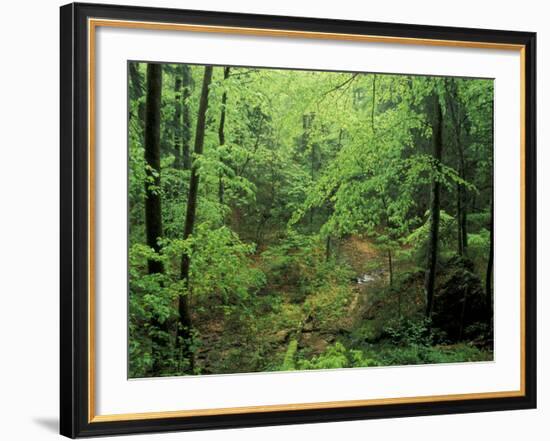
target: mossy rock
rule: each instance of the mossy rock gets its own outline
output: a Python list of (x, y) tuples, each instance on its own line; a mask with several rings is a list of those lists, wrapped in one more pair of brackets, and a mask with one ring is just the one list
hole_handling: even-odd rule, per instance
[(473, 272), (474, 266), (470, 260), (459, 256), (454, 256), (442, 265), (438, 276), (439, 282), (434, 295), (434, 307), (432, 315), (432, 325), (441, 331), (447, 341), (454, 342), (465, 340), (473, 340), (486, 339), (489, 325), (488, 315), (485, 300), (485, 295), (480, 278)]

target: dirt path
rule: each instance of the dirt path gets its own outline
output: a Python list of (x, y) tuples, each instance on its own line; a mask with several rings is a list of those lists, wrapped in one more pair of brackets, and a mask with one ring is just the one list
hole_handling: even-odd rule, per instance
[[(349, 281), (351, 292), (344, 316), (338, 324), (338, 329), (317, 329), (306, 317), (298, 333), (299, 348), (308, 348), (310, 355), (318, 355), (324, 352), (328, 346), (334, 342), (342, 332), (347, 333), (353, 330), (359, 321), (363, 319), (364, 312), (369, 308), (369, 294), (375, 286), (386, 282), (387, 274), (382, 270), (384, 263), (383, 258), (378, 250), (366, 239), (359, 237), (349, 237), (340, 246), (340, 258), (346, 262), (353, 270), (354, 278)], [(201, 331), (201, 337), (203, 344), (197, 355), (197, 363), (208, 372), (208, 366), (213, 363), (209, 359), (211, 353), (217, 353), (212, 349), (219, 346), (225, 331), (223, 321), (219, 319), (208, 322)], [(289, 336), (293, 336), (293, 331), (289, 329), (283, 332), (279, 331), (280, 337), (275, 338), (282, 352), (287, 349)], [(230, 351), (234, 346), (230, 345), (225, 349)]]
[(339, 323), (338, 329), (330, 331), (305, 327), (300, 334), (299, 343), (300, 347), (306, 347), (310, 350), (312, 355), (318, 355), (325, 351), (327, 346), (335, 341), (338, 335), (342, 332), (346, 333), (352, 331), (358, 322), (362, 319), (364, 312), (369, 306), (369, 292), (372, 287), (385, 282), (386, 274), (381, 268), (383, 264), (383, 259), (376, 248), (366, 239), (358, 237), (351, 237), (341, 244), (340, 257), (353, 269), (355, 276), (350, 282), (351, 286), (351, 295), (344, 316)]
[(348, 307), (348, 313), (344, 324), (349, 328), (352, 328), (357, 319), (360, 318), (362, 312), (368, 307), (369, 295), (369, 288), (382, 282), (388, 277), (383, 267), (383, 258), (380, 253), (372, 244), (368, 239), (353, 236), (346, 241), (342, 246), (342, 256), (353, 269), (356, 274), (356, 280), (353, 284), (353, 295), (350, 303)]
[(378, 262), (381, 258), (378, 251), (369, 240), (354, 236), (345, 241), (341, 246), (341, 252), (343, 257), (346, 261), (354, 270), (359, 275), (366, 273), (373, 264), (373, 262)]

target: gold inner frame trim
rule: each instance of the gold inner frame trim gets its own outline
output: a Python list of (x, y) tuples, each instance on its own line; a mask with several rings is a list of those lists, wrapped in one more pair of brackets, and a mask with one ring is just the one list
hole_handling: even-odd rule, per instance
[[(88, 222), (88, 347), (88, 423), (156, 419), (285, 411), (298, 410), (327, 409), (396, 404), (405, 404), (513, 397), (520, 397), (525, 395), (525, 244), (525, 124), (525, 91), (525, 45), (515, 44), (415, 38), (301, 31), (257, 28), (129, 21), (89, 18), (88, 23), (88, 159), (89, 163)], [(95, 40), (97, 27), (108, 27), (153, 30), (179, 31), (273, 37), (284, 37), (395, 44), (486, 49), (518, 51), (520, 55), (520, 215), (520, 342), (520, 390), (456, 394), (339, 401), (286, 404), (222, 408), (100, 415), (96, 415), (95, 355), (96, 351), (95, 338), (95, 193), (95, 65)]]
[(345, 407), (359, 407), (367, 405), (376, 405), (399, 404), (453, 401), (467, 399), (477, 399), (503, 397), (523, 396), (522, 391), (505, 391), (500, 392), (469, 394), (459, 394), (449, 395), (385, 398), (365, 400), (355, 400), (328, 402), (305, 403), (277, 405), (251, 406), (230, 408), (208, 409), (181, 411), (170, 411), (105, 415), (99, 415), (94, 417), (90, 422), (100, 422), (155, 419), (198, 416), (226, 415), (230, 414), (251, 413), (270, 412), (296, 410), (331, 409)]

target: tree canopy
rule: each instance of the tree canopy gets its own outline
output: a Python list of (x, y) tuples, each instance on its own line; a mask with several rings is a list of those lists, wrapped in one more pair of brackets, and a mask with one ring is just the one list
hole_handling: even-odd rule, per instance
[(263, 68), (129, 62), (129, 360), (131, 377), (265, 371), (483, 360), (492, 359), (492, 308), (493, 80), (484, 79), (269, 69)]

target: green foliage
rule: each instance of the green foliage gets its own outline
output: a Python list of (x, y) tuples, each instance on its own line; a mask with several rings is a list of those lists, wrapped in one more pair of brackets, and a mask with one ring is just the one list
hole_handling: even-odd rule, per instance
[[(403, 239), (403, 243), (409, 246), (411, 251), (415, 253), (415, 259), (420, 262), (425, 261), (428, 248), (430, 225), (430, 220), (428, 216), (425, 222), (412, 231), (408, 236)], [(456, 237), (456, 219), (448, 214), (444, 211), (440, 211), (439, 238), (440, 246), (440, 250), (449, 249), (454, 245)]]
[(315, 247), (314, 239), (305, 235), (301, 235), (291, 230), (289, 230), (285, 238), (277, 244), (270, 247), (262, 253), (262, 261), (265, 262), (265, 272), (270, 275), (270, 282), (279, 286), (291, 286), (296, 287), (299, 292), (314, 290), (316, 288), (312, 284), (319, 286), (320, 281), (317, 280), (318, 271), (316, 269), (320, 256)]
[[(351, 275), (350, 270), (344, 265), (337, 265), (332, 261), (327, 261), (317, 237), (300, 234), (293, 230), (287, 230), (285, 235), (277, 244), (270, 247), (262, 253), (262, 265), (264, 273), (269, 275), (269, 282), (276, 290), (286, 290), (290, 295), (292, 301), (303, 302), (307, 296), (318, 293), (329, 287), (338, 289), (339, 284), (343, 281), (347, 281)], [(328, 296), (338, 299), (338, 295), (333, 292)]]
[(412, 320), (408, 318), (402, 318), (391, 322), (385, 327), (384, 331), (394, 345), (417, 346), (428, 346), (432, 345), (434, 340), (429, 321), (425, 319), (416, 320)]
[(454, 346), (436, 346), (414, 345), (405, 346), (383, 345), (372, 345), (362, 350), (347, 349), (342, 343), (337, 342), (320, 355), (308, 360), (298, 361), (299, 369), (326, 369), (402, 365), (428, 364), (485, 361), (492, 359), (492, 354), (469, 344), (458, 344)]
[(468, 257), (473, 261), (476, 268), (478, 274), (482, 274), (485, 269), (484, 266), (486, 263), (487, 255), (487, 251), (490, 245), (490, 233), (486, 228), (481, 228), (478, 233), (474, 233), (468, 234), (468, 251), (467, 249)]
[(427, 364), (484, 361), (492, 360), (492, 353), (479, 349), (472, 345), (463, 343), (452, 346), (432, 346), (414, 345), (402, 347), (403, 346), (388, 346), (381, 348), (372, 349), (365, 351), (367, 356), (371, 355), (376, 356), (375, 360), (382, 366), (401, 365)]
[(304, 360), (299, 364), (301, 369), (330, 369), (350, 367), (350, 363), (349, 354), (345, 347), (340, 343), (336, 343), (335, 345), (331, 346), (322, 354), (310, 360)]
[[(457, 252), (458, 232), (462, 225), (457, 203), (465, 207), (467, 246), (464, 253), (475, 263), (468, 280), (484, 279), (491, 242), (493, 80), (230, 67), (214, 67), (206, 115), (203, 154), (193, 154), (204, 66), (162, 65), (160, 140), (160, 169), (152, 168), (145, 159), (146, 63), (131, 63), (129, 71), (128, 172), (129, 272), (129, 377), (360, 367), (481, 360), (493, 357), (489, 349), (478, 342), (492, 339), (492, 324), (478, 321), (468, 326), (467, 335), (484, 350), (466, 342), (443, 346), (440, 331), (423, 320), (423, 284), (429, 240), (431, 187), (441, 183), (437, 290), (453, 277), (444, 268)], [(148, 195), (160, 196), (162, 231), (153, 248), (147, 246), (145, 206)], [(190, 236), (183, 232), (189, 210), (192, 172), (182, 159), (188, 151), (198, 183), (195, 216)], [(434, 102), (441, 105), (443, 117), (443, 154), (440, 162), (433, 155)], [(183, 302), (189, 306), (191, 324), (188, 354), (176, 338), (181, 319), (178, 307)], [(149, 274), (150, 262), (162, 262), (162, 272)], [(189, 275), (182, 278), (184, 257), (190, 262)]]
[(163, 288), (167, 278), (160, 274), (150, 274), (142, 275), (139, 269), (145, 267), (148, 259), (157, 260), (162, 260), (162, 256), (156, 255), (154, 251), (142, 244), (135, 244), (130, 248), (129, 259), (129, 282), (129, 357), (137, 362), (130, 364), (130, 376), (135, 377), (143, 377), (152, 369), (153, 359), (152, 351), (155, 344), (149, 345), (140, 344), (139, 342), (152, 340), (166, 344), (154, 348), (165, 355), (165, 369), (172, 369), (175, 362), (172, 355), (175, 345), (175, 340), (172, 334), (164, 329), (163, 323), (168, 325), (175, 319), (175, 312), (172, 305), (174, 299), (169, 291)]
[(296, 353), (298, 345), (298, 341), (296, 339), (292, 339), (289, 344), (280, 370), (286, 371), (295, 369), (295, 360), (294, 360)]
[(337, 330), (346, 314), (346, 308), (349, 304), (351, 293), (349, 287), (336, 284), (330, 284), (319, 288), (303, 302), (302, 310), (305, 315), (312, 323), (314, 327), (327, 330)]

